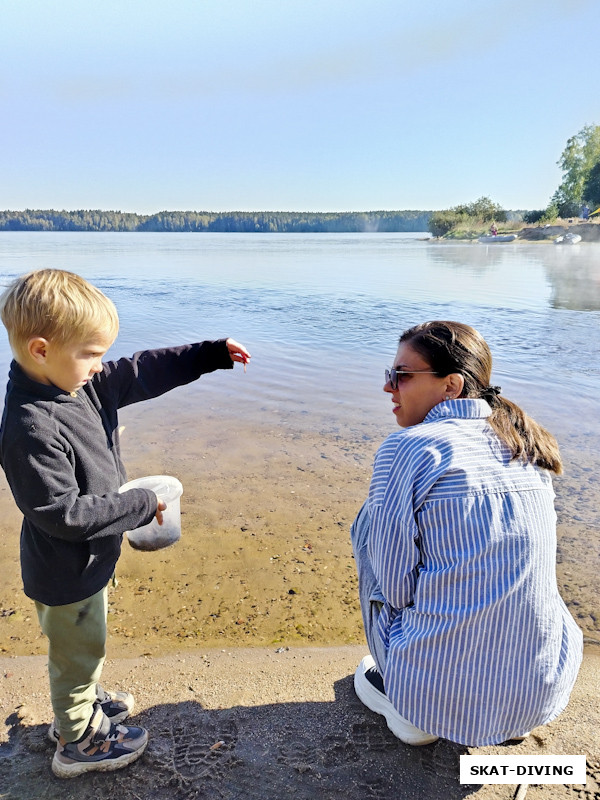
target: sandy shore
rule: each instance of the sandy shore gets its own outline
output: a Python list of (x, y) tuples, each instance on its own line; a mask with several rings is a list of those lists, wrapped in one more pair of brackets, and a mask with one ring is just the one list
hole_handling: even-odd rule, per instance
[(580, 235), (583, 242), (596, 242), (600, 241), (600, 222), (596, 219), (585, 221), (557, 220), (555, 224), (539, 225), (535, 227), (525, 228), (519, 232), (519, 239), (530, 241), (548, 241), (553, 242), (556, 237), (568, 232)]
[(120, 773), (87, 775), (72, 781), (59, 781), (49, 771), (53, 747), (45, 736), (52, 714), (46, 693), (45, 657), (0, 657), (3, 723), (0, 727), (0, 797), (13, 800), (74, 800), (83, 796), (101, 800), (183, 800), (189, 798), (219, 798), (223, 800), (278, 800), (289, 797), (305, 800), (456, 800), (468, 798), (503, 800), (515, 797), (516, 785), (461, 785), (458, 780), (460, 754), (585, 754), (587, 758), (587, 785), (531, 785), (527, 791), (527, 800), (598, 800), (600, 793), (600, 651), (589, 647), (568, 709), (553, 724), (537, 729), (524, 743), (471, 749), (442, 740), (423, 748), (409, 748), (391, 736), (383, 719), (364, 708), (353, 693), (352, 674), (366, 648), (360, 645), (331, 648), (201, 650), (154, 658), (108, 660), (104, 674), (106, 687), (128, 687), (137, 697), (133, 720), (149, 728), (151, 736), (147, 750), (138, 762)]
[[(145, 413), (121, 415), (125, 424), (124, 449), (130, 478), (151, 474), (171, 474), (183, 481), (182, 538), (173, 548), (145, 554), (125, 544), (117, 569), (119, 585), (109, 593), (109, 654), (121, 657), (155, 655), (201, 647), (302, 645), (325, 646), (363, 643), (363, 638), (349, 528), (368, 490), (374, 452), (384, 436), (372, 435), (368, 428), (349, 434), (343, 427), (318, 430), (292, 425), (281, 415), (272, 415), (271, 424), (228, 419), (220, 408), (195, 410), (178, 393), (142, 406)], [(580, 463), (576, 474), (566, 474), (555, 482), (559, 512), (557, 571), (560, 591), (589, 643), (600, 643), (598, 526), (581, 517), (581, 508), (597, 508), (600, 501), (595, 473)], [(22, 593), (18, 553), (20, 516), (0, 473), (0, 654), (18, 655), (44, 654), (47, 649), (31, 602)]]
[[(144, 428), (163, 426), (162, 435), (136, 437), (137, 420), (126, 420), (125, 441), (137, 444), (129, 449), (128, 471), (131, 478), (146, 474), (175, 474), (183, 483), (181, 539), (175, 546), (149, 554), (132, 549), (125, 541), (117, 570), (118, 586), (109, 593), (110, 651), (116, 656), (156, 655), (185, 648), (303, 643), (332, 645), (362, 642), (362, 631), (349, 529), (367, 491), (375, 442), (344, 441), (343, 437), (290, 430), (274, 421), (272, 428), (246, 426), (242, 435), (225, 425), (219, 412), (203, 415), (202, 425), (181, 413), (165, 432), (159, 409), (157, 418), (144, 416)], [(32, 603), (22, 593), (18, 553), (20, 518), (1, 475), (0, 492), (0, 653), (25, 655), (46, 653)], [(160, 442), (169, 437), (170, 448), (166, 452)]]

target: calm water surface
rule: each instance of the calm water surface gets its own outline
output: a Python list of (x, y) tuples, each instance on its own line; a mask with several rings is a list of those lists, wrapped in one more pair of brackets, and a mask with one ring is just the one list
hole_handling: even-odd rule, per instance
[[(381, 439), (395, 426), (389, 400), (381, 391), (384, 367), (391, 365), (399, 333), (415, 323), (434, 318), (455, 319), (473, 325), (484, 335), (494, 353), (494, 383), (558, 436), (569, 469), (597, 475), (600, 469), (600, 434), (597, 423), (600, 392), (600, 244), (558, 247), (550, 244), (440, 244), (412, 234), (264, 234), (20, 233), (0, 233), (0, 283), (35, 268), (54, 267), (76, 271), (101, 288), (117, 303), (122, 328), (110, 355), (127, 355), (139, 349), (231, 335), (248, 346), (254, 358), (246, 375), (237, 367), (233, 373), (206, 376), (194, 390), (198, 403), (219, 406), (238, 420), (277, 419), (278, 424), (334, 432), (358, 430)], [(581, 521), (598, 524), (593, 486), (581, 494)], [(5, 373), (11, 356), (3, 329), (0, 340), (0, 370)]]

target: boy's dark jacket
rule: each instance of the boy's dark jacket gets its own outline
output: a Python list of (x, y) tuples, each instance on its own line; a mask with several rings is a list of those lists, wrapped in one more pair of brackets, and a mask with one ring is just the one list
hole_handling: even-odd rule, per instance
[(127, 480), (120, 454), (117, 411), (121, 407), (155, 397), (217, 369), (234, 367), (225, 340), (138, 352), (132, 357), (109, 362), (75, 394), (31, 380), (14, 360), (11, 365), (0, 435), (0, 460), (15, 500), (24, 517), (21, 533), (21, 566), (25, 594), (47, 605), (63, 605), (79, 601), (100, 591), (110, 580), (120, 553), (123, 532), (149, 523), (156, 513), (157, 499), (152, 491), (136, 488), (119, 495), (119, 487)]

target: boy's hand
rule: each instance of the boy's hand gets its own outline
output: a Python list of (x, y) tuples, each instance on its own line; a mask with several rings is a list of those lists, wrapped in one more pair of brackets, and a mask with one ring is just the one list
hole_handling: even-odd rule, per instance
[(161, 500), (158, 500), (157, 509), (155, 516), (157, 521), (159, 525), (163, 525), (163, 511), (166, 510), (167, 506), (165, 502)]
[(249, 361), (251, 356), (244, 346), (229, 337), (226, 342), (226, 344), (232, 361), (243, 363), (244, 367), (244, 373), (246, 370), (246, 366)]

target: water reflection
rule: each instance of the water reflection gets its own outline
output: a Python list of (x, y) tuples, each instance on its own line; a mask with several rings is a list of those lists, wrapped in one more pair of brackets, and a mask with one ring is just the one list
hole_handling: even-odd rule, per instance
[(506, 259), (506, 250), (499, 246), (486, 246), (477, 242), (469, 243), (444, 243), (433, 241), (428, 246), (428, 256), (432, 262), (459, 268), (470, 267), (480, 270), (485, 270), (503, 263)]
[(600, 311), (600, 246), (593, 244), (594, 250), (591, 254), (587, 252), (589, 245), (577, 246), (553, 249), (560, 251), (555, 256), (545, 259), (544, 266), (546, 274), (552, 286), (551, 304), (553, 308), (559, 308), (583, 311)]
[(450, 244), (431, 242), (427, 249), (427, 258), (433, 264), (453, 268), (456, 281), (468, 274), (474, 280), (487, 275), (498, 281), (488, 296), (499, 298), (501, 289), (515, 302), (519, 302), (519, 298), (527, 297), (531, 305), (543, 300), (544, 304), (553, 308), (580, 311), (600, 311), (600, 244), (586, 243), (580, 245), (559, 247), (547, 243), (486, 246), (478, 243), (466, 244)]

